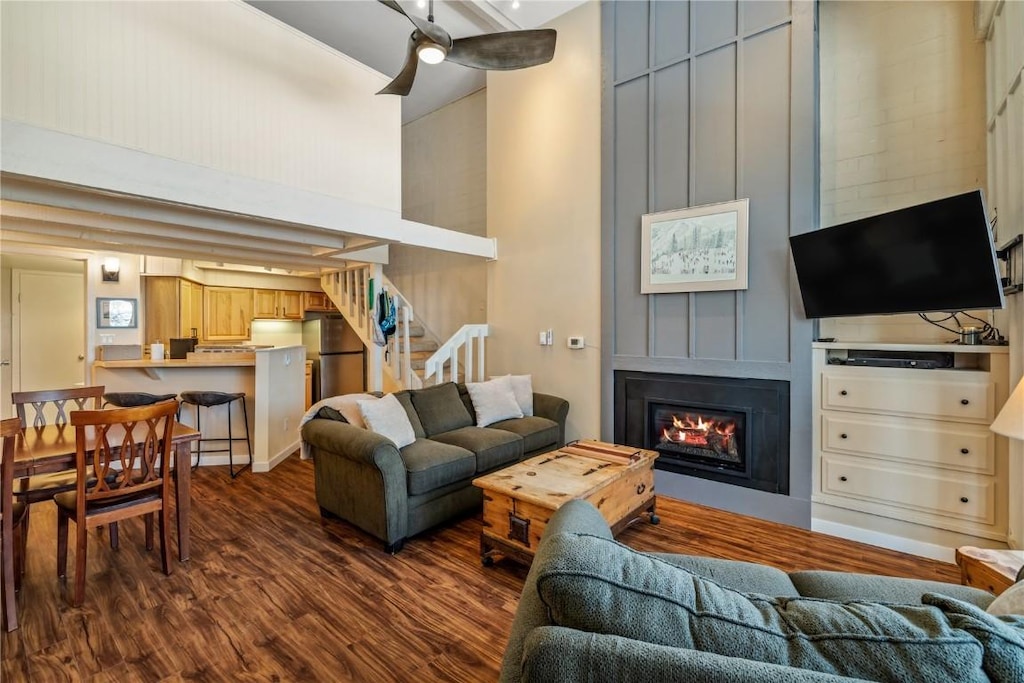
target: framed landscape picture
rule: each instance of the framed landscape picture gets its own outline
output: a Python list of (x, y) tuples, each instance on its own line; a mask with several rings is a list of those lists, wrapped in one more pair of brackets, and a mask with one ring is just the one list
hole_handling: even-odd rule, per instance
[(691, 292), (729, 290), (745, 290), (748, 286), (748, 199), (732, 201), (642, 215), (641, 274), (641, 293)]

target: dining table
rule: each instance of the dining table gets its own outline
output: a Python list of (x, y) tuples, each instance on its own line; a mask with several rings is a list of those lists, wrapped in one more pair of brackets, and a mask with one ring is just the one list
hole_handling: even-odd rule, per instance
[[(66, 424), (37, 427), (26, 427), (16, 441), (14, 460), (14, 479), (76, 469), (76, 427)], [(191, 499), (191, 444), (200, 438), (201, 433), (192, 427), (174, 422), (172, 438), (177, 530), (179, 560), (183, 562), (189, 560), (190, 544), (189, 530)], [(86, 452), (89, 456), (95, 449), (94, 437), (88, 429), (86, 439)], [(111, 441), (116, 442), (115, 425), (109, 434)]]

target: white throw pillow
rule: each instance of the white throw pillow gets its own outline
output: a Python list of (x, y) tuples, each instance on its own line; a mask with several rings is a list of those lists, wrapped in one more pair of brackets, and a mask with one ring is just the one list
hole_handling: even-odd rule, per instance
[(360, 401), (378, 401), (378, 397), (365, 393), (355, 393), (337, 397), (331, 406), (340, 412), (350, 424), (365, 429), (367, 425), (364, 421), (359, 404)]
[(989, 614), (998, 616), (1007, 615), (1024, 615), (1024, 581), (1018, 581), (1000, 595), (990, 604), (986, 610)]
[(489, 381), (476, 383), (467, 383), (466, 387), (472, 401), (476, 414), (477, 426), (482, 427), (502, 420), (523, 417), (523, 412), (517, 403), (509, 376), (503, 376)]
[[(505, 375), (511, 379), (512, 388), (516, 401), (520, 408), (524, 416), (534, 416), (533, 402), (532, 375), (527, 374), (525, 375)], [(498, 377), (491, 377), (491, 379), (498, 379)]]
[(374, 432), (392, 440), (399, 449), (416, 441), (415, 434), (405, 409), (393, 394), (387, 394), (383, 398), (371, 400), (362, 400), (357, 403), (368, 428)]

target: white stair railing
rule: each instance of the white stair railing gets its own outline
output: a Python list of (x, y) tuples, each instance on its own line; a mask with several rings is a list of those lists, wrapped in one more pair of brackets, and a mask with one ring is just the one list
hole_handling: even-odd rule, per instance
[[(466, 382), (483, 381), (485, 372), (485, 339), (489, 333), (489, 326), (485, 324), (472, 324), (463, 326), (425, 362), (423, 385), (440, 384), (447, 381), (457, 381), (459, 374), (459, 352), (462, 351), (462, 368)], [(445, 373), (446, 367), (448, 371), (446, 381)], [(474, 345), (476, 349), (474, 356)]]
[[(409, 337), (409, 328), (414, 319), (414, 311), (410, 302), (382, 273), (379, 266), (372, 267), (364, 264), (321, 276), (321, 286), (338, 307), (339, 311), (371, 352), (369, 389), (378, 388), (380, 384), (378, 363), (373, 360), (379, 356), (381, 348), (373, 342), (372, 324), (377, 314), (375, 310), (377, 295), (382, 289), (386, 290), (394, 301), (399, 333), (388, 337), (386, 368), (394, 382), (406, 388), (421, 388), (423, 384), (419, 376), (414, 373), (411, 366), (411, 345)], [(372, 302), (370, 295), (370, 282), (376, 275), (377, 283)]]

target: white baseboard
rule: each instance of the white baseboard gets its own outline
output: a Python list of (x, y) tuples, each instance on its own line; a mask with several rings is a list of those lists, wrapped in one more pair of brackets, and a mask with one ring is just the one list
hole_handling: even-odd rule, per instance
[(826, 520), (812, 518), (812, 530), (818, 532), (855, 541), (945, 562), (955, 563), (955, 548), (930, 543)]

